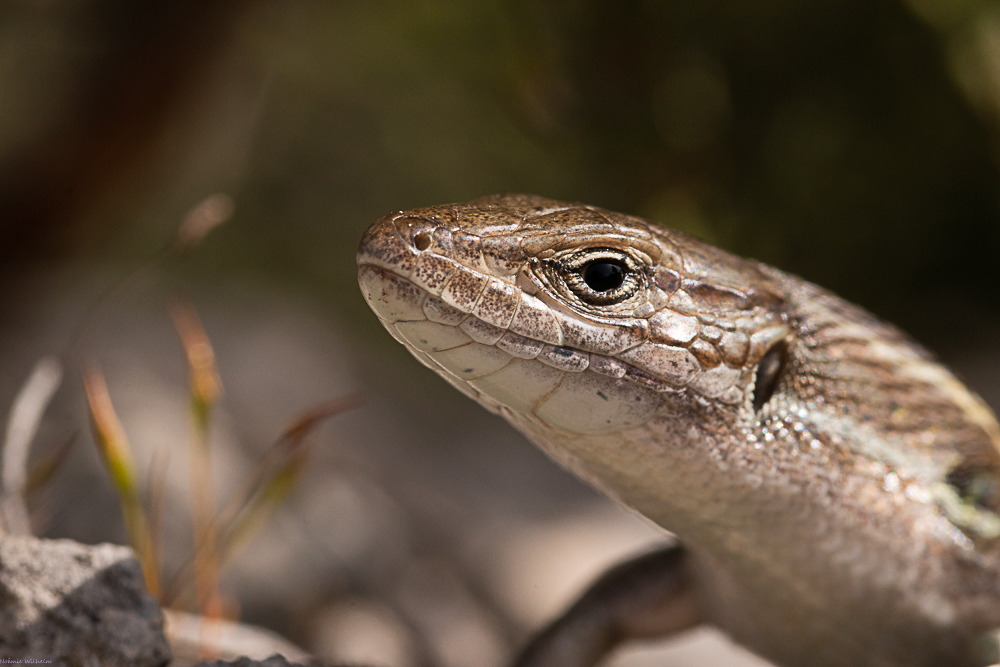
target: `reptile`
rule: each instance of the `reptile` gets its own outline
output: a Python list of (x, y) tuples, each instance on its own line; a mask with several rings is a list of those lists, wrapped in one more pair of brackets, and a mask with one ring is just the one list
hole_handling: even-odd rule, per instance
[(988, 406), (904, 332), (808, 281), (632, 216), (531, 195), (494, 195), (465, 203), (413, 209), (382, 217), (365, 232), (357, 254), (360, 290), (386, 329), (422, 363), (490, 411), (501, 415), (558, 463), (677, 537), (668, 546), (614, 567), (527, 645), (515, 661), (517, 667), (581, 667), (598, 664), (615, 647), (631, 639), (662, 637), (710, 623), (750, 650), (781, 666), (979, 666), (998, 661), (994, 629), (1000, 626), (1000, 427)]

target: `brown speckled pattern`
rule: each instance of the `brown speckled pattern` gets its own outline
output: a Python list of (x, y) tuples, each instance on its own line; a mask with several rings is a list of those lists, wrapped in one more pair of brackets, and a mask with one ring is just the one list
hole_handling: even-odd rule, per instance
[[(636, 218), (591, 207), (523, 195), (507, 195), (389, 215), (369, 228), (358, 251), (359, 281), (366, 298), (389, 332), (458, 389), (509, 420), (552, 457), (620, 501), (677, 534), (693, 553), (704, 617), (756, 652), (782, 665), (978, 665), (972, 649), (976, 635), (1000, 624), (1000, 520), (992, 507), (964, 501), (945, 477), (961, 464), (990, 480), (998, 479), (1000, 430), (989, 408), (898, 330), (809, 283)], [(624, 251), (641, 269), (640, 288), (617, 304), (593, 305), (575, 296), (562, 275), (560, 260), (583, 249)], [(776, 345), (787, 345), (788, 360), (774, 394), (758, 412), (752, 402), (757, 364)]]

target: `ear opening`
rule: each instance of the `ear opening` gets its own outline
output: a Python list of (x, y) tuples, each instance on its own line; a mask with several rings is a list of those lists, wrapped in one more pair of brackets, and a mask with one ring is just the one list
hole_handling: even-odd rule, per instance
[(753, 395), (753, 407), (755, 412), (759, 412), (762, 408), (772, 397), (788, 365), (789, 357), (789, 344), (787, 339), (775, 343), (764, 355), (758, 364), (755, 376)]

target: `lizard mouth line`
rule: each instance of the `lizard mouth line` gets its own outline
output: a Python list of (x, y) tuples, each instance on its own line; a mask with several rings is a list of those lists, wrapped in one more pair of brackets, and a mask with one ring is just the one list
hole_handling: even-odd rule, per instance
[[(493, 347), (516, 359), (535, 360), (559, 371), (570, 373), (592, 372), (617, 379), (626, 379), (659, 393), (685, 391), (684, 387), (675, 387), (624, 361), (565, 345), (557, 345), (496, 326), (437, 297), (398, 271), (379, 264), (364, 262), (359, 264), (359, 274), (363, 285), (382, 280), (386, 288), (376, 295), (366, 289), (364, 293), (367, 301), (391, 333), (395, 332), (410, 347), (425, 354), (446, 352), (468, 346), (472, 343)], [(477, 379), (469, 374), (455, 376), (461, 380)]]
[[(391, 322), (426, 319), (464, 332), (443, 334), (452, 348), (470, 341), (495, 348), (519, 359), (536, 359), (570, 374), (586, 370), (631, 382), (660, 393), (680, 393), (735, 407), (744, 403), (749, 370), (776, 340), (788, 336), (788, 326), (768, 307), (749, 308), (752, 297), (733, 300), (733, 292), (693, 278), (682, 269), (683, 261), (678, 251), (662, 264), (655, 262), (668, 251), (651, 243), (648, 230), (614, 229), (606, 220), (597, 233), (588, 226), (576, 227), (552, 250), (554, 235), (543, 226), (506, 230), (455, 227), (437, 217), (399, 213), (381, 219), (365, 233), (357, 254), (360, 276), (377, 268), (407, 282), (392, 298), (417, 304), (404, 315), (382, 318)], [(621, 281), (598, 293), (586, 280), (588, 267), (611, 262), (618, 271)], [(421, 345), (437, 343), (433, 338), (411, 343), (406, 335), (396, 337), (422, 352)], [(417, 302), (425, 298), (429, 307), (423, 310)], [(379, 313), (378, 300), (368, 300)], [(415, 289), (428, 293), (418, 297)]]
[(618, 360), (526, 337), (485, 321), (476, 315), (453, 307), (393, 270), (363, 262), (359, 263), (359, 282), (365, 297), (391, 335), (406, 346), (419, 361), (436, 372), (456, 388), (493, 411), (519, 424), (530, 420), (567, 433), (608, 433), (645, 425), (664, 405), (663, 394), (685, 392)]

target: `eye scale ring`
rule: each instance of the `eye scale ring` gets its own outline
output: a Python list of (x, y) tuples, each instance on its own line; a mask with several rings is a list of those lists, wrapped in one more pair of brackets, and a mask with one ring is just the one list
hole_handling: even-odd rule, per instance
[(555, 270), (573, 296), (590, 305), (597, 306), (606, 306), (620, 304), (636, 294), (646, 283), (646, 268), (628, 253), (618, 249), (597, 247), (579, 250), (555, 262)]

